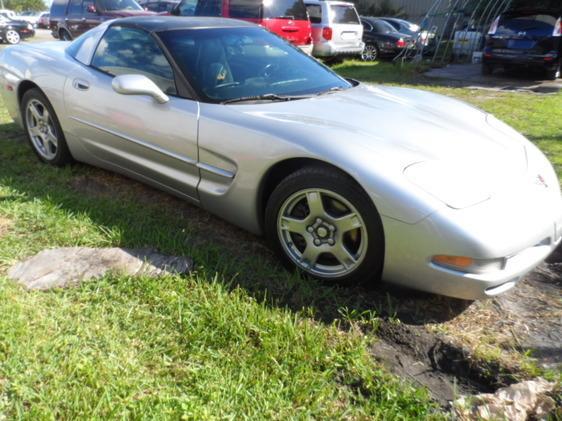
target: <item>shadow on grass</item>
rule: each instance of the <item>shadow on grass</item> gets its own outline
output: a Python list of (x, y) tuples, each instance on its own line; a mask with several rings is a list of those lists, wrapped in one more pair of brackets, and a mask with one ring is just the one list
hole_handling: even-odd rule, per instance
[[(127, 178), (78, 163), (65, 168), (56, 168), (39, 163), (29, 148), (20, 132), (19, 140), (0, 141), (0, 184), (11, 192), (0, 198), (1, 202), (29, 202), (38, 200), (62, 211), (69, 217), (78, 215), (85, 216), (110, 240), (108, 245), (133, 248), (152, 247), (166, 253), (193, 257), (198, 278), (208, 280), (216, 279), (227, 284), (229, 288), (242, 287), (258, 301), (265, 301), (270, 305), (286, 307), (294, 311), (304, 311), (318, 320), (327, 323), (343, 318), (361, 319), (376, 316), (399, 318), (404, 323), (416, 325), (432, 322), (442, 322), (453, 318), (463, 312), (472, 302), (433, 295), (395, 287), (382, 283), (372, 288), (330, 286), (313, 280), (303, 279), (282, 269), (262, 239), (235, 227), (186, 202)], [(56, 240), (31, 243), (29, 248), (36, 252), (46, 247), (80, 245), (81, 240), (70, 239), (68, 245)], [(13, 130), (12, 124), (0, 126), (0, 134)]]

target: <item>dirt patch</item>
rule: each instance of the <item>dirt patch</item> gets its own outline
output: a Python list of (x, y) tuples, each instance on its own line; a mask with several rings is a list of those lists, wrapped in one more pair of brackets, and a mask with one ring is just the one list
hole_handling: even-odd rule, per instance
[(377, 333), (381, 339), (373, 345), (371, 349), (373, 356), (395, 374), (429, 390), (433, 398), (444, 406), (459, 396), (493, 391), (500, 387), (514, 383), (517, 379), (513, 372), (503, 369), (499, 364), (475, 359), (469, 348), (460, 346), (443, 336), (434, 334), (428, 331), (422, 326), (408, 326), (404, 324), (390, 321), (383, 321)]

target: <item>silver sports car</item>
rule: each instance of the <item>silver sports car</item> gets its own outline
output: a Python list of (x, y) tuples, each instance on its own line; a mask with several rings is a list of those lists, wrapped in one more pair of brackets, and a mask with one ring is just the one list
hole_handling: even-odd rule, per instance
[(284, 262), (305, 274), (331, 282), (373, 282), (380, 278), (418, 289), (469, 299), (496, 295), (514, 286), (524, 275), (543, 261), (562, 239), (562, 200), (557, 176), (545, 156), (524, 137), (489, 114), (458, 101), (432, 93), (395, 87), (370, 86), (344, 79), (265, 29), (241, 21), (210, 18), (139, 17), (115, 20), (96, 27), (73, 42), (57, 42), (9, 47), (0, 54), (1, 89), (11, 116), (25, 128), (33, 150), (46, 164), (63, 165), (76, 160), (126, 174), (190, 201), (254, 233), (265, 234)]

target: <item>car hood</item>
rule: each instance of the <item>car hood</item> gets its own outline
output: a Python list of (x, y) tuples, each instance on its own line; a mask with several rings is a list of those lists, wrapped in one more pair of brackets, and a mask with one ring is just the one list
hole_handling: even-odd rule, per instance
[(298, 144), (321, 158), (328, 157), (331, 163), (337, 166), (345, 154), (352, 155), (353, 164), (381, 168), (392, 177), (408, 176), (407, 169), (413, 165), (423, 163), (429, 170), (419, 167), (409, 173), (415, 178), (425, 176), (421, 172), (435, 176), (443, 183), (462, 183), (473, 191), (473, 198), (461, 201), (440, 197), (447, 204), (457, 208), (465, 207), (476, 203), (481, 198), (525, 176), (527, 170), (526, 145), (528, 141), (522, 135), (483, 111), (457, 100), (429, 92), (406, 88), (360, 85), (349, 90), (306, 99), (280, 103), (243, 105), (231, 105), (244, 113), (263, 121), (264, 130), (280, 133), (286, 138), (298, 134)]
[(345, 143), (359, 145), (373, 152), (384, 150), (394, 156), (401, 155), (400, 163), (405, 166), (413, 162), (432, 160), (461, 161), (473, 160), (478, 162), (513, 159), (521, 171), (525, 166), (524, 137), (496, 120), (490, 124), (491, 116), (483, 111), (455, 99), (424, 91), (406, 88), (360, 85), (345, 91), (323, 95), (309, 99), (280, 103), (245, 105), (232, 105), (245, 113), (285, 125), (306, 126), (307, 131), (315, 131), (320, 136), (332, 137), (328, 131), (346, 135)]

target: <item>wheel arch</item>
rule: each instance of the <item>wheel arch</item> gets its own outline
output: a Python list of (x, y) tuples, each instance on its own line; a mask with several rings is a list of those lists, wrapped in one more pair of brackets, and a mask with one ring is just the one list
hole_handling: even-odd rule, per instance
[(35, 88), (36, 89), (40, 90), (43, 94), (45, 94), (37, 84), (30, 80), (24, 80), (19, 83), (17, 91), (18, 106), (19, 106), (21, 110), (21, 102), (25, 93), (30, 90)]
[[(268, 169), (260, 183), (258, 191), (257, 203), (258, 207), (257, 211), (260, 227), (263, 231), (264, 226), (265, 210), (270, 196), (281, 181), (291, 174), (305, 167), (317, 166), (332, 169), (347, 177), (351, 180), (369, 197), (370, 197), (361, 184), (351, 175), (346, 171), (328, 162), (314, 158), (289, 158), (276, 163)], [(373, 207), (378, 208), (374, 202)]]

